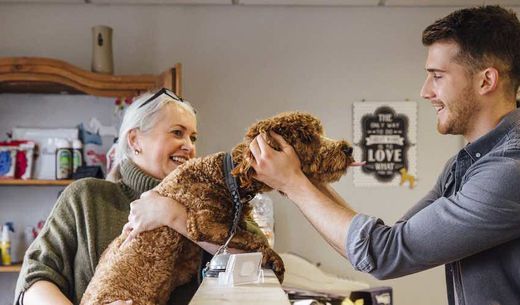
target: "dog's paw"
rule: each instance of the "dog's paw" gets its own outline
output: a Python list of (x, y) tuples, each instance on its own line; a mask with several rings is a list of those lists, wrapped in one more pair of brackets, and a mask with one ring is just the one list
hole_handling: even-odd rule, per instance
[(263, 262), (263, 266), (272, 269), (281, 284), (283, 282), (285, 269), (283, 261), (279, 255), (274, 251), (270, 248), (267, 248), (264, 252)]

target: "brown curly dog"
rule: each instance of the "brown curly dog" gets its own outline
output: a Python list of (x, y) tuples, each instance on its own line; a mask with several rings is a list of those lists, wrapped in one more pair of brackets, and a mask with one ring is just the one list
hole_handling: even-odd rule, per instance
[[(127, 234), (122, 234), (111, 243), (102, 255), (93, 277), (81, 301), (81, 305), (102, 305), (118, 300), (132, 299), (134, 305), (161, 305), (165, 304), (174, 288), (191, 280), (196, 275), (200, 265), (201, 249), (194, 243), (167, 226), (142, 233), (120, 250), (120, 246)], [(288, 143), (292, 145), (301, 161), (303, 172), (312, 180), (323, 182), (337, 181), (346, 171), (348, 166), (353, 162), (351, 145), (344, 141), (334, 141), (323, 136), (323, 129), (319, 120), (309, 114), (296, 112), (281, 114), (259, 122), (250, 127), (242, 143), (238, 144), (231, 152), (235, 166), (233, 173), (240, 182), (240, 194), (243, 198), (271, 190), (268, 186), (252, 178), (254, 170), (251, 166), (253, 157), (249, 149), (250, 142), (260, 133), (266, 133), (268, 142), (274, 149), (279, 149), (275, 141), (270, 138), (269, 131), (273, 131), (281, 135)], [(180, 166), (165, 178), (155, 189), (160, 194), (174, 199), (185, 206), (188, 212), (187, 229), (190, 238), (197, 241), (205, 241), (217, 244), (223, 244), (227, 238), (233, 218), (233, 204), (224, 180), (223, 161), (225, 153), (221, 152), (204, 157), (193, 159)], [(283, 278), (284, 268), (282, 260), (269, 246), (265, 238), (247, 231), (244, 218), (251, 210), (246, 203), (237, 233), (230, 243), (230, 247), (251, 251), (261, 251), (263, 255), (263, 265), (272, 268), (281, 282)]]

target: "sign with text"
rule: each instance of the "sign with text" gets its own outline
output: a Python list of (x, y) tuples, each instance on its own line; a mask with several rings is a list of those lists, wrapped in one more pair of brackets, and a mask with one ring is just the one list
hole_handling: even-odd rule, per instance
[(354, 182), (356, 186), (390, 186), (403, 184), (403, 177), (416, 177), (416, 125), (417, 107), (416, 102), (406, 102), (362, 102), (354, 103), (354, 156), (357, 161), (365, 161), (366, 163), (362, 168), (354, 172)]

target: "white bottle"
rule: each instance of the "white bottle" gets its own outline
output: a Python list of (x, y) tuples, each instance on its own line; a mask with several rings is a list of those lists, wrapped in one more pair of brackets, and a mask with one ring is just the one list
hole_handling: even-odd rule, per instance
[(270, 247), (273, 248), (275, 240), (274, 231), (274, 212), (273, 201), (268, 195), (264, 194), (257, 194), (250, 202), (251, 206), (253, 207), (252, 214), (253, 219), (259, 226), (262, 231), (266, 236)]
[(99, 25), (92, 27), (92, 36), (93, 40), (92, 59), (91, 70), (95, 72), (107, 74), (113, 74), (114, 66), (113, 62), (112, 39), (112, 35), (113, 29), (110, 27), (102, 25)]
[(82, 148), (83, 146), (81, 141), (75, 138), (72, 142), (72, 173), (74, 173), (77, 171), (78, 167), (82, 166), (83, 162), (83, 157)]
[(55, 138), (56, 152), (56, 179), (59, 180), (66, 179), (70, 179), (72, 174), (72, 148), (71, 144), (68, 140), (61, 138)]
[(55, 179), (56, 175), (56, 151), (55, 142), (56, 138), (49, 137), (42, 140), (38, 148), (39, 154), (35, 160), (34, 173), (34, 178), (48, 180)]

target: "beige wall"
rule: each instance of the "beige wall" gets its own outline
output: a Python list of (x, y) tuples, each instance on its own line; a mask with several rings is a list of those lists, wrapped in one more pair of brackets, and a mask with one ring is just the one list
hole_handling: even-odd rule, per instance
[[(110, 6), (78, 5), (7, 5), (0, 5), (0, 56), (41, 56), (62, 59), (86, 69), (90, 68), (91, 48), (91, 25), (106, 24), (114, 28), (115, 73), (157, 73), (179, 61), (184, 65), (184, 95), (199, 109), (200, 155), (227, 149), (240, 140), (246, 127), (257, 119), (286, 110), (310, 111), (321, 118), (330, 137), (352, 139), (352, 103), (364, 99), (371, 101), (400, 101), (405, 99), (418, 100), (418, 185), (413, 191), (406, 188), (354, 188), (351, 173), (334, 186), (358, 211), (381, 217), (387, 223), (393, 223), (430, 189), (446, 159), (461, 147), (460, 137), (440, 137), (435, 130), (435, 117), (431, 106), (420, 99), (418, 93), (425, 75), (423, 68), (426, 53), (420, 42), (422, 28), (454, 8), (251, 7), (231, 6)], [(446, 304), (443, 267), (400, 279), (381, 282), (357, 272), (325, 243), (290, 202), (274, 194), (276, 205), (276, 250), (296, 252), (314, 262), (320, 262), (326, 271), (368, 282), (374, 285), (391, 285), (394, 289), (395, 305), (429, 305)]]

